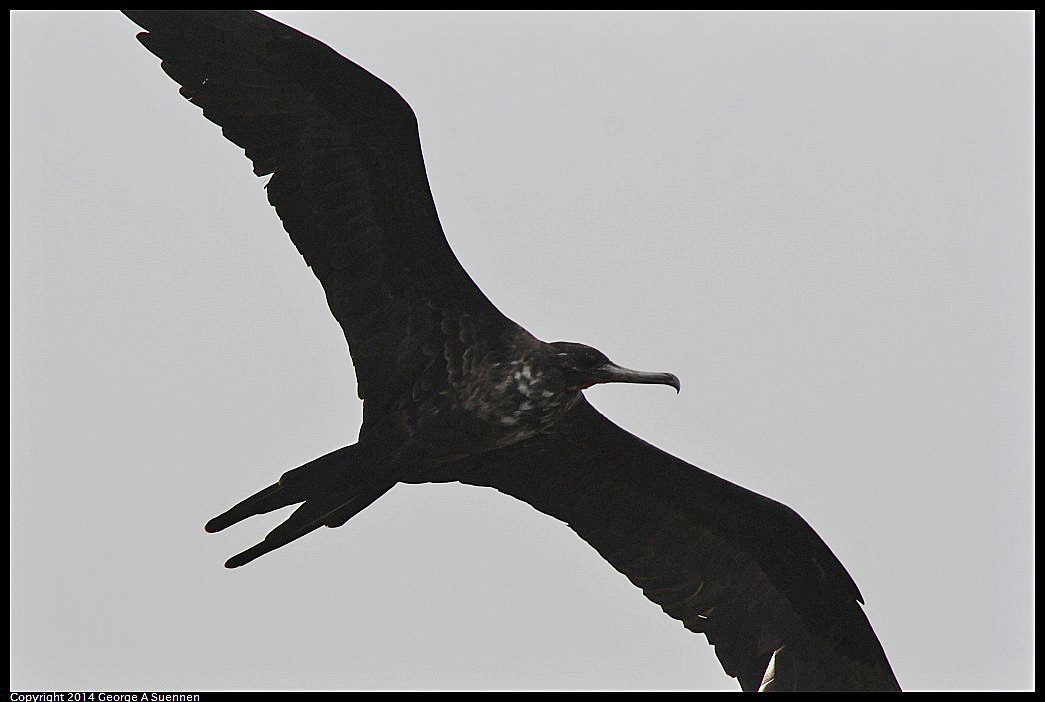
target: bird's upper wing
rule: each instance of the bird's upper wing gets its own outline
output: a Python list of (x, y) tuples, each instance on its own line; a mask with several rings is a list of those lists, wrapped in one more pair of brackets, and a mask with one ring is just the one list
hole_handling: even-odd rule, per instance
[(491, 486), (565, 522), (672, 617), (681, 620), (689, 630), (705, 633), (728, 674), (738, 678), (744, 690), (770, 689), (899, 690), (883, 650), (862, 609), (860, 593), (846, 570), (812, 528), (792, 509), (703, 471), (646, 443), (613, 424), (584, 401), (550, 434), (489, 455), (470, 469), (460, 482)]
[(162, 59), (162, 69), (181, 85), (181, 94), (203, 110), (204, 116), (222, 127), (223, 136), (243, 148), (258, 176), (273, 174), (267, 185), (268, 197), (301, 254), (322, 283), (331, 310), (345, 332), (356, 369), (360, 393), (371, 411), (404, 392), (414, 375), (429, 361), (417, 336), (431, 332), (445, 310), (470, 317), (473, 325), (497, 326), (508, 323), (466, 273), (448, 245), (439, 223), (424, 166), (415, 116), (407, 103), (393, 88), (318, 41), (259, 13), (244, 11), (125, 11), (128, 17), (148, 31), (137, 35), (143, 45)]

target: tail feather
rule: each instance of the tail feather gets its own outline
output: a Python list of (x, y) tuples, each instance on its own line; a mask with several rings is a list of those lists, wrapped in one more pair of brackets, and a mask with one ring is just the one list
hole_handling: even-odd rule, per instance
[(293, 503), (287, 501), (288, 495), (281, 488), (278, 482), (247, 498), (220, 515), (208, 521), (205, 526), (205, 531), (212, 533), (220, 531), (251, 516), (268, 512)]
[(302, 524), (297, 524), (295, 528), (284, 528), (282, 532), (279, 527), (290, 527), (296, 516), (304, 510), (311, 511), (313, 505), (307, 502), (293, 512), (290, 518), (270, 533), (263, 541), (228, 559), (225, 564), (226, 568), (235, 568), (246, 564), (267, 553), (306, 535), (323, 525), (321, 520), (307, 520)]
[(323, 521), (324, 525), (330, 528), (336, 528), (341, 526), (390, 489), (395, 484), (390, 484), (372, 491), (368, 494), (358, 494), (351, 500), (339, 506), (325, 515)]
[(252, 516), (270, 512), (290, 505), (306, 501), (310, 497), (327, 490), (332, 490), (345, 481), (348, 474), (347, 465), (351, 460), (355, 445), (351, 445), (330, 453), (283, 474), (278, 482), (241, 501), (225, 512), (206, 523), (205, 530), (213, 534)]
[(360, 480), (362, 472), (352, 465), (357, 445), (351, 445), (321, 457), (283, 474), (278, 482), (241, 501), (225, 512), (209, 521), (205, 526), (206, 532), (217, 532), (252, 516), (269, 512), (294, 504), (303, 503), (288, 518), (269, 533), (263, 541), (229, 559), (224, 566), (228, 568), (236, 568), (308, 534), (321, 526), (338, 527), (390, 489), (395, 482), (383, 482), (377, 485), (368, 485)]
[(394, 484), (388, 484), (364, 493), (327, 495), (306, 501), (286, 520), (270, 532), (263, 541), (229, 559), (224, 565), (228, 568), (235, 568), (246, 564), (261, 556), (302, 537), (322, 526), (337, 527), (342, 525), (389, 490)]

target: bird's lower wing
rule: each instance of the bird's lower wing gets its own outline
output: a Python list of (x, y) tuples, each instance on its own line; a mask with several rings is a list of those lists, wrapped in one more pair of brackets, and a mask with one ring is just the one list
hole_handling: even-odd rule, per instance
[(493, 487), (565, 522), (658, 605), (692, 631), (705, 633), (728, 674), (738, 678), (744, 690), (900, 690), (886, 656), (862, 609), (862, 597), (845, 569), (811, 527), (792, 509), (696, 468), (634, 437), (582, 402), (554, 433), (485, 457), (460, 482)]

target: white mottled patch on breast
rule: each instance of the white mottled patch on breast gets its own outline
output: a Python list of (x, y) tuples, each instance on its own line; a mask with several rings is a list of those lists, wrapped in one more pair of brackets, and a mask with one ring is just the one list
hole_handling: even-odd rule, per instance
[[(514, 371), (512, 375), (516, 385), (516, 390), (528, 400), (532, 400), (538, 397), (549, 397), (553, 394), (541, 388), (541, 379), (540, 375), (535, 376), (532, 369), (528, 364), (524, 364), (521, 368)], [(521, 409), (532, 409), (533, 405), (531, 402)]]
[(517, 356), (509, 360), (488, 356), (471, 366), (470, 372), (462, 376), (459, 383), (452, 388), (453, 400), (460, 403), (460, 408), (479, 423), (474, 432), (484, 438), (484, 445), (488, 447), (502, 447), (526, 440), (550, 428), (577, 400), (571, 396), (560, 398), (563, 382), (557, 370), (553, 366), (543, 365), (540, 356)]

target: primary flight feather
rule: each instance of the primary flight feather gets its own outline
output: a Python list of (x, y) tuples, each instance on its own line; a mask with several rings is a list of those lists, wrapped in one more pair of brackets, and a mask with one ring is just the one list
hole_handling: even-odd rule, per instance
[(227, 567), (239, 567), (322, 526), (339, 527), (398, 483), (458, 482), (493, 487), (565, 522), (648, 597), (691, 630), (706, 634), (724, 668), (746, 690), (899, 690), (886, 656), (862, 609), (862, 597), (846, 570), (812, 528), (790, 508), (733, 484), (659, 450), (616, 426), (588, 404), (581, 391), (600, 382), (680, 384), (673, 374), (632, 371), (617, 365), (597, 350), (581, 344), (538, 340), (495, 308), (460, 265), (442, 232), (426, 175), (414, 112), (394, 89), (322, 43), (259, 13), (244, 11), (124, 11), (144, 31), (137, 36), (192, 103), (248, 155), (258, 176), (270, 175), (266, 193), (290, 237), (323, 286), (330, 309), (345, 333), (364, 405), (359, 441), (305, 464), (210, 521), (205, 529), (216, 532), (251, 516), (296, 504), (301, 505), (261, 542), (228, 560)]

